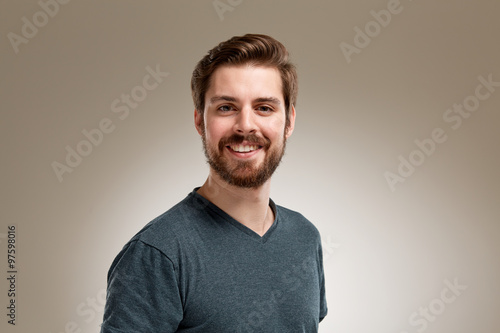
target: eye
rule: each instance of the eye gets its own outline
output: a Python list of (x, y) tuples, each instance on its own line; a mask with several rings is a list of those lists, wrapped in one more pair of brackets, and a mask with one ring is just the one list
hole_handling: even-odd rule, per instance
[(257, 107), (257, 110), (264, 113), (269, 113), (273, 111), (273, 109), (271, 107), (263, 105), (264, 106), (261, 106)]
[(232, 106), (230, 105), (222, 105), (220, 106), (219, 106), (217, 110), (223, 112), (228, 112), (233, 111), (236, 109)]

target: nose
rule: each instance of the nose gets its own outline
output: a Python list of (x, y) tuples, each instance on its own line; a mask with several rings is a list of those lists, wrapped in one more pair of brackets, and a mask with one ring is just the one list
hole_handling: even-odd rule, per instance
[(235, 132), (241, 135), (254, 134), (257, 130), (255, 120), (255, 116), (256, 116), (251, 107), (245, 107), (241, 109), (236, 118), (236, 121), (234, 127)]

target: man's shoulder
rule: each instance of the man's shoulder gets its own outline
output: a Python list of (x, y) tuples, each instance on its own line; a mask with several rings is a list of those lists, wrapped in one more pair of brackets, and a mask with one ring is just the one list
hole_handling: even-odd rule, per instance
[(289, 217), (298, 219), (308, 221), (308, 220), (303, 214), (299, 212), (283, 206), (277, 204), (275, 205), (280, 214), (281, 214), (286, 217)]
[(192, 231), (197, 228), (196, 225), (202, 218), (204, 208), (195, 199), (191, 192), (189, 195), (169, 209), (149, 222), (126, 243), (111, 265), (110, 274), (120, 262), (130, 264), (142, 262), (144, 258), (162, 258), (167, 260), (173, 264), (176, 269), (178, 268), (179, 254), (182, 252), (190, 251), (198, 241), (199, 233)]
[(156, 247), (161, 247), (167, 244), (173, 244), (172, 240), (181, 240), (192, 235), (193, 226), (198, 223), (202, 217), (202, 210), (191, 192), (189, 195), (166, 211), (149, 222), (129, 241), (131, 242), (138, 241)]
[(304, 236), (310, 235), (308, 236), (319, 239), (320, 235), (318, 230), (314, 224), (300, 212), (278, 205), (276, 205), (276, 209), (278, 213), (280, 220), (285, 224), (287, 229), (294, 232), (301, 234)]

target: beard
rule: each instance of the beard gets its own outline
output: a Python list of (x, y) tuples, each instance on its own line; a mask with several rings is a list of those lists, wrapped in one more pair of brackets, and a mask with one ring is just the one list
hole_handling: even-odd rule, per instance
[[(208, 146), (205, 133), (202, 133), (202, 141), (205, 155), (208, 163), (213, 170), (224, 180), (231, 185), (244, 188), (257, 188), (263, 185), (273, 174), (279, 165), (285, 152), (286, 142), (286, 138), (283, 134), (283, 142), (281, 146), (272, 147), (269, 139), (259, 137), (255, 135), (244, 136), (236, 134), (221, 139), (216, 147)], [(265, 153), (264, 160), (260, 166), (254, 165), (258, 162), (252, 161), (241, 161), (233, 162), (231, 167), (230, 162), (224, 155), (224, 151), (227, 146), (243, 143), (241, 142), (246, 141), (257, 143)]]

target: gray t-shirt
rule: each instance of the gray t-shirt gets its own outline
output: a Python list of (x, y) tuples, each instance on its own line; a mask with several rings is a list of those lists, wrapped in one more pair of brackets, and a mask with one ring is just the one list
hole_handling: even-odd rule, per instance
[(209, 333), (238, 332), (303, 332), (312, 333), (318, 331), (318, 323), (327, 315), (320, 235), (316, 228), (301, 214), (276, 205), (271, 199), (270, 205), (275, 214), (275, 222), (262, 237), (233, 218), (197, 193), (195, 189), (182, 201), (149, 223), (125, 245), (112, 264), (108, 274), (108, 291), (101, 333), (113, 333), (134, 332), (140, 333), (197, 332)]

